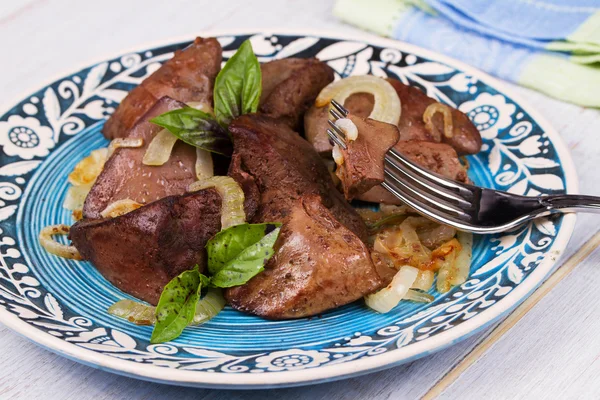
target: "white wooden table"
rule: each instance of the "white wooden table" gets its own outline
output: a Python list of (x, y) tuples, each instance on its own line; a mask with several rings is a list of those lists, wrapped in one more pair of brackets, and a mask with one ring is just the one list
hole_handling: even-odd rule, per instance
[[(489, 336), (492, 329), (428, 358), (382, 372), (344, 381), (301, 388), (254, 392), (205, 390), (175, 387), (134, 380), (87, 367), (47, 352), (0, 325), (0, 399), (147, 399), (151, 398), (270, 399), (288, 398), (309, 399), (414, 399), (418, 398), (465, 399), (561, 398), (570, 399), (600, 398), (600, 307), (597, 300), (600, 280), (600, 252), (594, 252), (600, 241), (600, 216), (581, 216), (570, 244), (562, 259), (563, 271), (574, 267), (574, 273), (559, 281), (558, 285), (535, 305), (524, 306)], [(341, 33), (356, 31), (331, 17), (332, 0), (195, 1), (106, 0), (99, 2), (56, 0), (1, 0), (0, 5), (0, 103), (17, 100), (55, 78), (108, 56), (153, 42), (215, 30), (254, 28), (324, 29)], [(600, 182), (597, 177), (600, 145), (600, 112), (563, 103), (522, 88), (512, 88), (536, 107), (562, 135), (572, 152), (580, 178), (582, 192), (600, 195)]]

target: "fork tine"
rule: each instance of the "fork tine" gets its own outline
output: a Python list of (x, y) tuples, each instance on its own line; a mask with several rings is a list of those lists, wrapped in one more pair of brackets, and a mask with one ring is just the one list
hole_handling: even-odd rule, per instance
[(410, 182), (414, 185), (416, 184), (418, 188), (425, 190), (435, 196), (438, 196), (458, 206), (463, 209), (472, 209), (472, 203), (466, 200), (459, 194), (436, 184), (435, 182), (429, 181), (417, 175), (411, 170), (407, 169), (403, 164), (401, 164), (391, 157), (387, 156), (385, 159), (387, 168), (391, 168), (397, 174), (398, 174), (408, 182)]
[[(470, 201), (475, 196), (468, 187), (442, 177), (423, 169), (393, 149), (391, 149), (386, 156), (385, 180), (382, 186), (387, 189), (410, 206), (422, 213), (440, 222), (454, 226), (466, 228), (470, 226), (466, 221), (472, 220), (468, 211), (474, 207)], [(332, 98), (330, 114), (337, 120), (348, 116), (348, 110)], [(345, 135), (333, 121), (329, 120), (328, 122), (332, 129), (327, 132), (338, 143), (345, 140)]]
[(438, 213), (450, 213), (462, 220), (469, 217), (469, 214), (461, 208), (446, 201), (427, 192), (422, 190), (411, 183), (411, 181), (401, 179), (401, 177), (397, 176), (392, 170), (386, 170), (386, 175), (388, 178), (388, 185), (393, 186), (397, 189), (409, 195), (418, 201), (423, 202), (433, 208), (438, 210)]
[(392, 148), (388, 153), (393, 159), (424, 180), (429, 184), (433, 182), (442, 187), (451, 191), (458, 192), (461, 196), (467, 200), (473, 200), (473, 192), (469, 189), (467, 185), (458, 183), (426, 170), (409, 160), (394, 149)]
[(328, 123), (331, 128), (335, 131), (342, 140), (345, 140), (345, 134), (333, 121), (329, 120), (328, 119)]
[(344, 118), (340, 113), (333, 108), (332, 107), (329, 111), (330, 113), (336, 120)]
[(346, 108), (336, 101), (337, 100), (332, 99), (331, 102), (331, 103), (336, 110), (340, 113), (345, 116), (347, 116), (349, 112), (348, 111)]
[(420, 200), (414, 196), (406, 192), (402, 187), (398, 187), (391, 182), (391, 178), (387, 177), (382, 185), (382, 186), (393, 194), (409, 206), (425, 216), (445, 225), (449, 225), (462, 230), (469, 230), (473, 225), (469, 223), (469, 221), (460, 219), (447, 214), (440, 210)]
[(346, 144), (335, 132), (330, 129), (327, 129), (327, 132), (330, 138), (331, 139), (339, 146), (344, 149), (348, 148), (347, 147)]

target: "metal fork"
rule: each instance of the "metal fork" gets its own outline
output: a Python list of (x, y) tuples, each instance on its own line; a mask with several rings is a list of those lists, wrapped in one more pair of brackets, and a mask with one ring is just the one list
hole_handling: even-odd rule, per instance
[[(490, 234), (510, 230), (530, 220), (554, 213), (583, 212), (600, 212), (600, 197), (561, 194), (535, 197), (522, 196), (454, 181), (422, 168), (392, 148), (385, 156), (385, 179), (381, 185), (405, 203), (426, 217), (459, 230), (482, 234)], [(333, 121), (329, 120), (330, 128), (327, 132), (332, 141), (343, 149), (347, 148), (343, 131)], [(349, 111), (333, 99), (330, 113), (336, 120), (347, 117)]]

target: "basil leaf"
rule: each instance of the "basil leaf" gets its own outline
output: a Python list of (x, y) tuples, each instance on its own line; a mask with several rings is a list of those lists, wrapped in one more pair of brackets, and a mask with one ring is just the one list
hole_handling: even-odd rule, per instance
[(235, 54), (229, 59), (223, 68), (216, 77), (214, 91), (214, 109), (216, 117), (219, 123), (226, 126), (234, 119), (239, 116), (248, 113), (252, 113), (257, 111), (262, 91), (262, 79), (260, 65), (252, 49), (250, 41), (246, 40), (239, 48)]
[(222, 231), (209, 241), (207, 245), (208, 257), (208, 270), (212, 274), (211, 281), (212, 285), (223, 288), (242, 285), (259, 273), (264, 270), (264, 266), (274, 253), (273, 248), (279, 234), (281, 223), (270, 223), (268, 224), (245, 224), (237, 225)]
[[(209, 278), (203, 274), (200, 273), (199, 275), (201, 288), (205, 288), (209, 287), (210, 283), (210, 278)], [(194, 268), (194, 269), (199, 270), (199, 266), (196, 264)]]
[(156, 320), (150, 343), (160, 343), (172, 340), (178, 337), (182, 332), (193, 320), (201, 289), (201, 278), (198, 269), (196, 268), (184, 272), (169, 282), (164, 288), (155, 311), (156, 315)]
[(211, 115), (195, 108), (187, 107), (167, 112), (151, 119), (150, 122), (165, 128), (179, 139), (193, 146), (212, 152), (229, 156), (232, 152), (232, 147), (231, 140), (228, 134)]

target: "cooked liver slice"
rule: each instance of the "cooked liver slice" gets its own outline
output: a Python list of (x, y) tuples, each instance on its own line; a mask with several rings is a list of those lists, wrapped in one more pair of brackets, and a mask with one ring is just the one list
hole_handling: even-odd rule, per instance
[(141, 148), (118, 148), (106, 163), (104, 169), (97, 179), (86, 199), (83, 210), (83, 218), (100, 218), (100, 214), (108, 205), (117, 200), (130, 199), (143, 204), (149, 203), (170, 195), (184, 194), (187, 186), (196, 180), (195, 168), (196, 154), (195, 148), (179, 140), (175, 146), (168, 162), (161, 166), (148, 166), (141, 163), (148, 146), (152, 139), (162, 128), (149, 122), (153, 117), (174, 109), (181, 108), (184, 104), (165, 97), (158, 101), (131, 130), (127, 137), (136, 138), (141, 138), (145, 141)]
[(397, 126), (366, 118), (362, 118), (349, 114), (348, 118), (354, 123), (358, 130), (358, 136), (356, 140), (347, 142), (347, 149), (340, 149), (344, 157), (342, 165), (337, 167), (336, 174), (340, 179), (346, 200), (350, 200), (366, 192), (384, 181), (384, 171), (385, 155), (398, 141), (399, 135)]
[(131, 90), (104, 125), (103, 132), (108, 139), (112, 139), (125, 136), (133, 126), (152, 106), (156, 101), (165, 95), (182, 102), (190, 101), (212, 103), (214, 81), (221, 67), (222, 51), (220, 44), (215, 38), (197, 38), (188, 48), (175, 52), (174, 57), (165, 63), (139, 86)]
[[(400, 141), (410, 141), (412, 140), (434, 142), (436, 141), (432, 135), (427, 129), (423, 120), (423, 114), (428, 106), (436, 101), (428, 96), (416, 87), (406, 85), (399, 81), (394, 79), (387, 79), (392, 85), (400, 97), (402, 109), (400, 121), (398, 125), (400, 132)], [(476, 128), (465, 114), (458, 110), (450, 107), (453, 121), (453, 134), (452, 138), (447, 138), (443, 135), (443, 141), (453, 147), (459, 155), (474, 154), (480, 151), (482, 143), (480, 134)], [(443, 132), (443, 118), (439, 113), (434, 115), (433, 122), (438, 132)]]
[[(312, 105), (310, 109), (306, 112), (304, 119), (305, 138), (314, 146), (318, 153), (325, 155), (329, 154), (333, 148), (326, 132), (329, 127), (327, 122), (330, 118), (329, 113), (329, 106), (319, 107)], [(370, 114), (373, 108), (374, 100), (372, 94), (362, 93), (355, 93), (347, 98), (343, 106), (348, 109), (350, 113), (358, 117), (367, 118)]]
[(228, 176), (232, 177), (241, 187), (245, 195), (244, 202), (244, 209), (247, 221), (251, 220), (255, 214), (259, 206), (260, 200), (260, 193), (253, 177), (246, 170), (242, 161), (241, 155), (238, 153), (232, 156), (228, 172)]
[(407, 142), (399, 142), (394, 148), (404, 155), (412, 161), (429, 170), (451, 179), (462, 182), (467, 182), (468, 178), (465, 168), (459, 161), (456, 151), (450, 146), (444, 143), (437, 143), (413, 141)]
[(259, 111), (267, 116), (284, 121), (290, 128), (297, 130), (301, 128), (301, 123), (305, 112), (312, 104), (322, 89), (334, 80), (334, 72), (327, 64), (314, 58), (308, 59), (290, 58), (288, 59), (277, 60), (262, 64), (261, 68), (263, 81), (263, 89)]
[(244, 285), (226, 290), (226, 297), (234, 308), (272, 319), (293, 318), (315, 315), (325, 310), (351, 302), (377, 289), (389, 279), (389, 271), (378, 271), (372, 262), (362, 239), (366, 239), (366, 227), (358, 215), (335, 188), (324, 164), (312, 146), (280, 121), (257, 115), (245, 115), (233, 121), (229, 128), (234, 140), (234, 157), (239, 156), (249, 176), (253, 178), (260, 195), (260, 204), (251, 222), (283, 222), (283, 227), (275, 248), (275, 254), (267, 264), (264, 271)]
[(343, 225), (339, 223), (329, 210), (323, 205), (319, 196), (309, 195), (296, 200), (286, 209), (288, 213), (277, 243), (277, 251), (264, 270), (246, 284), (226, 290), (226, 296), (232, 307), (241, 311), (248, 312), (270, 319), (283, 319), (296, 318), (314, 315), (356, 300), (382, 286), (383, 282), (371, 260), (368, 249), (363, 242)]
[[(401, 141), (421, 141), (436, 142), (435, 137), (427, 129), (423, 120), (423, 114), (428, 106), (436, 101), (429, 97), (416, 87), (408, 86), (395, 79), (387, 79), (395, 89), (401, 101), (401, 117), (398, 125)], [(454, 129), (452, 138), (443, 137), (443, 141), (451, 146), (460, 154), (474, 154), (480, 151), (482, 142), (480, 134), (465, 114), (458, 110), (451, 108)], [(317, 108), (313, 106), (305, 115), (305, 125), (306, 137), (315, 147), (319, 153), (328, 153), (332, 147), (328, 140), (326, 131), (327, 127), (328, 112), (327, 107)], [(344, 105), (351, 113), (365, 117), (369, 115), (375, 102), (373, 96), (361, 92), (348, 97)], [(433, 118), (434, 125), (439, 132), (443, 132), (443, 117), (436, 113)]]
[[(400, 141), (393, 147), (411, 160), (420, 165), (432, 171), (440, 174), (448, 178), (462, 182), (467, 182), (468, 178), (466, 169), (459, 161), (457, 153), (450, 145), (443, 143), (437, 143), (418, 141), (412, 141), (404, 142)], [(371, 188), (368, 192), (356, 197), (361, 200), (371, 202), (402, 205), (402, 202), (381, 186)]]
[(324, 204), (338, 220), (361, 238), (366, 240), (367, 230), (362, 220), (334, 186), (326, 166), (310, 144), (287, 126), (284, 122), (257, 114), (241, 116), (232, 122), (229, 127), (234, 143), (234, 159), (238, 154), (248, 174), (254, 179), (260, 194), (260, 204), (254, 218), (275, 221), (279, 221), (287, 215), (287, 206), (294, 200), (309, 194), (320, 195)]
[(181, 196), (170, 196), (113, 219), (82, 220), (71, 227), (70, 238), (85, 260), (90, 260), (103, 276), (121, 290), (149, 303), (156, 304), (165, 285), (174, 277), (197, 264), (204, 270), (206, 263), (205, 246), (208, 240), (220, 230), (221, 198), (213, 188)]

